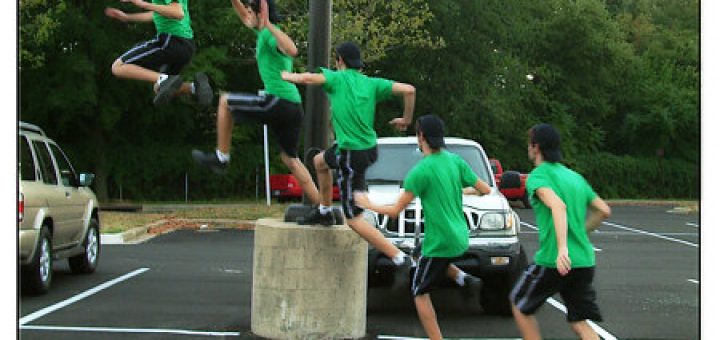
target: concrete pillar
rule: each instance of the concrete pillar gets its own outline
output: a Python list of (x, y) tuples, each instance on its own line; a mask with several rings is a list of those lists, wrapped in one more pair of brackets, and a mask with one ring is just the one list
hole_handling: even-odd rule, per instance
[(262, 337), (274, 339), (356, 339), (365, 336), (366, 324), (367, 262), (367, 243), (347, 226), (301, 226), (276, 219), (259, 219), (256, 224), (255, 230), (251, 319), (251, 329), (254, 334)]

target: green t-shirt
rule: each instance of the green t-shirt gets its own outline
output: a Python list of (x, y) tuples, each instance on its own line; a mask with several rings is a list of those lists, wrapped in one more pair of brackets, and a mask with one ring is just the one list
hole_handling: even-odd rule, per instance
[(349, 69), (334, 71), (324, 68), (320, 68), (326, 80), (323, 87), (327, 94), (331, 105), (331, 117), (336, 139), (339, 149), (350, 150), (362, 150), (369, 149), (375, 146), (377, 142), (377, 136), (373, 126), (375, 117), (375, 107), (377, 103), (392, 97), (392, 86), (394, 82), (386, 79), (369, 77), (354, 69)]
[(292, 57), (286, 55), (279, 50), (277, 44), (277, 40), (272, 34), (269, 29), (265, 28), (260, 31), (254, 30), (257, 35), (256, 48), (256, 57), (260, 76), (265, 88), (264, 90), (267, 94), (271, 94), (294, 103), (301, 103), (301, 97), (298, 89), (296, 85), (283, 80), (280, 75), (282, 71), (292, 72), (293, 62)]
[(585, 220), (588, 206), (597, 196), (593, 189), (581, 175), (559, 163), (543, 162), (529, 174), (526, 184), (528, 195), (535, 214), (539, 230), (539, 242), (540, 246), (535, 256), (536, 264), (549, 267), (556, 267), (557, 251), (556, 235), (551, 210), (535, 195), (535, 191), (540, 188), (545, 187), (552, 189), (555, 193), (566, 205), (568, 230), (567, 235), (567, 245), (572, 267), (574, 268), (591, 267), (595, 265), (595, 256), (593, 247), (587, 234)]
[(178, 2), (182, 7), (184, 14), (183, 19), (178, 20), (165, 17), (153, 11), (153, 21), (156, 27), (157, 33), (165, 33), (188, 39), (193, 39), (193, 31), (191, 27), (191, 23), (190, 14), (188, 10), (188, 0), (152, 0), (152, 4), (163, 5), (168, 5), (173, 2)]
[(404, 189), (412, 193), (421, 200), (424, 216), (425, 236), (422, 247), (422, 255), (428, 257), (456, 257), (462, 255), (469, 247), (469, 232), (463, 210), (462, 199), (462, 188), (470, 186), (474, 186), (478, 178), (467, 163), (459, 156), (443, 149), (436, 153), (426, 156), (411, 169), (404, 181)]

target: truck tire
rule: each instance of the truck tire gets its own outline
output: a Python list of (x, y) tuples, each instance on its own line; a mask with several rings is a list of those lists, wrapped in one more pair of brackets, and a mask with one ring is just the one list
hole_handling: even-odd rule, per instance
[(512, 269), (503, 276), (489, 277), (483, 279), (483, 285), (480, 294), (480, 305), (487, 314), (506, 316), (512, 316), (512, 310), (509, 298), (510, 293), (518, 277), (527, 266), (528, 263), (526, 254), (522, 245), (515, 264)]
[(90, 225), (89, 226), (83, 242), (84, 251), (83, 253), (69, 258), (68, 263), (72, 272), (78, 274), (88, 274), (94, 272), (98, 263), (100, 252), (100, 245), (99, 222), (97, 217), (93, 216), (90, 221)]
[(31, 262), (27, 265), (22, 266), (21, 281), (21, 285), (24, 292), (34, 295), (44, 294), (48, 291), (52, 281), (52, 265), (53, 261), (52, 256), (52, 237), (50, 232), (46, 226), (42, 226), (38, 236), (38, 243)]
[(526, 192), (523, 197), (522, 200), (523, 207), (526, 209), (530, 209), (531, 207), (529, 200), (529, 198), (527, 192)]
[(515, 171), (505, 171), (501, 176), (499, 188), (501, 189), (516, 188), (521, 188), (522, 186), (521, 177), (519, 172)]

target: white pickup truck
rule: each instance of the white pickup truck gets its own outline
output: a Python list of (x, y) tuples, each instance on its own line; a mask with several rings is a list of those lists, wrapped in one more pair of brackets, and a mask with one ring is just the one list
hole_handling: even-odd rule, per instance
[[(481, 305), (487, 314), (511, 315), (508, 295), (518, 275), (527, 266), (527, 256), (517, 237), (520, 220), (496, 185), (488, 159), (482, 147), (474, 141), (457, 138), (445, 138), (448, 151), (458, 154), (467, 162), (476, 174), (492, 188), (491, 193), (483, 196), (463, 195), (463, 207), (470, 236), (469, 249), (455, 264), (465, 271), (482, 279), (483, 283), (479, 296)], [(378, 139), (378, 160), (367, 170), (366, 178), (368, 185), (369, 197), (374, 203), (387, 204), (394, 203), (403, 189), (403, 181), (409, 170), (424, 156), (418, 148), (416, 137), (393, 137)], [(399, 248), (408, 253), (415, 254), (423, 238), (423, 213), (421, 201), (417, 198), (395, 219), (366, 210), (363, 216)], [(371, 287), (391, 284), (394, 267), (390, 259), (371, 247), (369, 251), (368, 272), (369, 283)], [(446, 285), (451, 288), (455, 284), (448, 279)]]

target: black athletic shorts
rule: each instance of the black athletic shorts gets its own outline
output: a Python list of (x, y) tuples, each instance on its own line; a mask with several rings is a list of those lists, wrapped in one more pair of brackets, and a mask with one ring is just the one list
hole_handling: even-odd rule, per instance
[(602, 321), (602, 317), (599, 308), (596, 303), (596, 293), (592, 285), (594, 274), (594, 267), (580, 268), (572, 268), (567, 276), (561, 276), (556, 268), (540, 266), (532, 264), (525, 271), (517, 281), (510, 295), (511, 302), (523, 313), (527, 315), (534, 314), (539, 307), (543, 305), (548, 298), (559, 292), (567, 308), (567, 321), (572, 322), (587, 320)]
[(348, 150), (338, 149), (337, 144), (333, 144), (333, 146), (326, 150), (324, 154), (324, 159), (329, 168), (338, 170), (337, 180), (340, 192), (341, 204), (344, 214), (347, 219), (351, 219), (362, 214), (364, 209), (357, 206), (354, 200), (353, 191), (367, 191), (367, 187), (365, 179), (365, 173), (368, 167), (376, 161), (378, 155), (377, 146), (364, 150)]
[(264, 124), (268, 125), (270, 131), (284, 153), (293, 158), (298, 158), (298, 147), (302, 122), (304, 113), (301, 104), (292, 102), (273, 95), (257, 95), (245, 93), (227, 93), (227, 103), (230, 111), (232, 112), (235, 123), (246, 123), (250, 122)]
[(164, 33), (158, 35), (153, 39), (136, 45), (119, 57), (123, 62), (129, 64), (134, 64), (145, 68), (154, 70), (165, 73), (169, 75), (178, 75), (182, 70), (191, 60), (196, 50), (196, 48), (193, 40), (180, 37)]
[(418, 296), (429, 293), (435, 286), (439, 282), (447, 278), (447, 272), (448, 268), (456, 258), (425, 257), (421, 256), (418, 261), (418, 265), (412, 280), (412, 292), (413, 296)]

